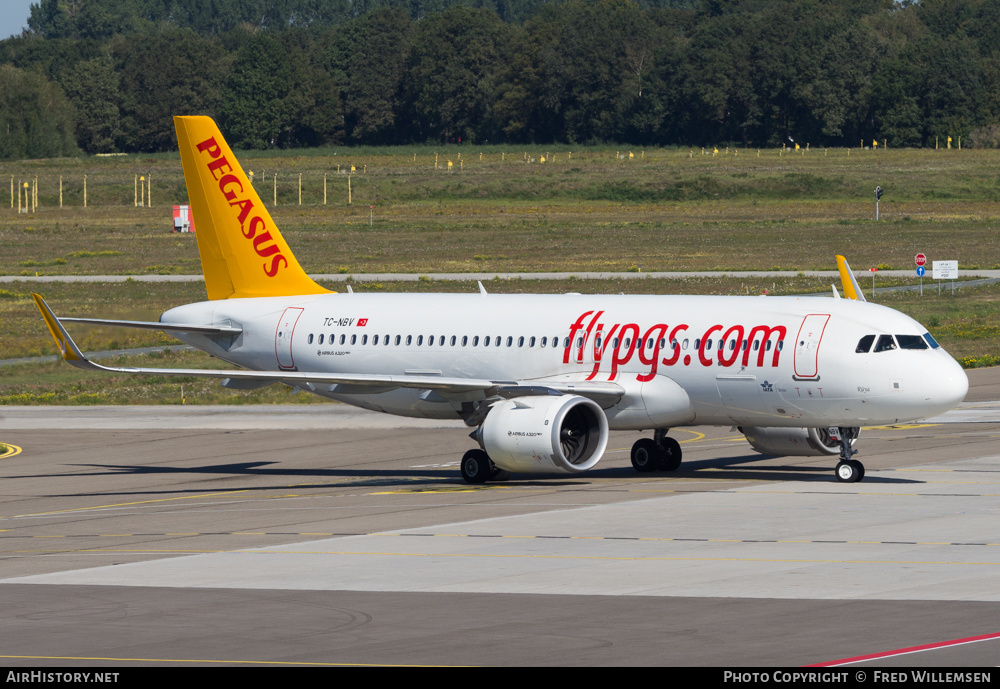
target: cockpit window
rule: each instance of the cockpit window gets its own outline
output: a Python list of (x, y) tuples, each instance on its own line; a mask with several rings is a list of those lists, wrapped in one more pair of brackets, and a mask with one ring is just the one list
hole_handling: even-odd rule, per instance
[(876, 352), (882, 352), (896, 349), (896, 345), (891, 335), (880, 335), (873, 351)]
[(875, 335), (871, 334), (872, 335), (867, 335), (861, 338), (856, 348), (856, 353), (868, 353), (871, 349), (871, 347), (875, 339)]
[(901, 349), (920, 350), (928, 349), (928, 345), (922, 336), (914, 335), (901, 335), (897, 334), (895, 337)]
[(932, 349), (936, 349), (940, 347), (939, 343), (937, 343), (935, 339), (928, 333), (923, 333), (923, 337), (928, 344), (929, 344)]

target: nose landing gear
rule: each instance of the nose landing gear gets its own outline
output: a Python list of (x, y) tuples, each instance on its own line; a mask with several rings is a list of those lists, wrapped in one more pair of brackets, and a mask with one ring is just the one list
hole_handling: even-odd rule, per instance
[(865, 470), (863, 465), (860, 461), (853, 459), (853, 455), (857, 454), (857, 450), (853, 450), (853, 442), (858, 436), (859, 429), (855, 428), (841, 427), (828, 429), (832, 438), (838, 438), (841, 446), (840, 459), (835, 469), (835, 473), (838, 481), (847, 483), (861, 481), (865, 475)]

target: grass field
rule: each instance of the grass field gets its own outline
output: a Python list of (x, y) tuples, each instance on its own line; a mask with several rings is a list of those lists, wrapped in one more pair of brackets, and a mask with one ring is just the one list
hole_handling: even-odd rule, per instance
[[(256, 171), (256, 186), (306, 271), (324, 273), (636, 270), (830, 269), (835, 253), (845, 253), (857, 269), (873, 266), (908, 268), (918, 250), (932, 259), (957, 259), (962, 267), (1000, 268), (998, 151), (950, 150), (850, 151), (839, 149), (791, 152), (744, 150), (712, 155), (690, 150), (623, 151), (591, 149), (482, 150), (439, 150), (436, 170), (433, 149), (413, 147), (407, 155), (376, 150), (242, 155), (244, 167)], [(178, 273), (200, 272), (194, 237), (171, 234), (171, 204), (187, 200), (177, 155), (49, 160), (0, 164), (0, 183), (38, 178), (40, 207), (27, 215), (0, 205), (0, 275)], [(135, 176), (152, 178), (153, 207), (134, 208)], [(885, 188), (879, 224), (874, 222), (874, 186)], [(348, 168), (353, 164), (358, 171), (350, 177), (353, 205), (347, 205)], [(83, 174), (87, 174), (88, 208), (82, 208)], [(59, 175), (63, 175), (63, 209), (58, 208)], [(278, 204), (273, 204), (273, 174), (278, 175)], [(298, 202), (298, 178), (302, 174), (302, 206)], [(327, 204), (322, 202), (326, 174)]]

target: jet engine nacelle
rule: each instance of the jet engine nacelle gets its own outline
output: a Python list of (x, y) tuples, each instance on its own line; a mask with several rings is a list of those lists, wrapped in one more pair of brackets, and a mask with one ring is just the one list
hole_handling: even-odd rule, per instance
[(520, 397), (501, 401), (492, 406), (477, 435), (484, 449), (497, 467), (512, 472), (539, 473), (579, 473), (589, 470), (597, 464), (605, 452), (609, 434), (607, 418), (599, 405), (589, 399), (574, 395)]
[[(816, 456), (838, 455), (842, 449), (839, 441), (832, 439), (827, 428), (744, 427), (739, 428), (753, 448), (760, 453), (771, 455)], [(858, 437), (860, 428), (841, 428), (852, 440)]]

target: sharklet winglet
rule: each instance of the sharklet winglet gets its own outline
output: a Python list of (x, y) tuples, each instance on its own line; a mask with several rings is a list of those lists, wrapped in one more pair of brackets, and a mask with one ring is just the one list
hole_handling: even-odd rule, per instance
[(844, 295), (846, 298), (864, 302), (866, 300), (858, 283), (845, 258), (837, 254), (836, 258)]

